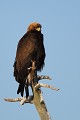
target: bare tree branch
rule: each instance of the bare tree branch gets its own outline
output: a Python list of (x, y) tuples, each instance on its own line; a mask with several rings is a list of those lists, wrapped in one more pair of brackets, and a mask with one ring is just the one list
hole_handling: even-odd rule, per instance
[(35, 61), (32, 61), (32, 68), (31, 66), (28, 70), (30, 71), (28, 77), (27, 78), (30, 82), (31, 80), (31, 86), (33, 90), (33, 94), (35, 94), (33, 96), (29, 96), (27, 99), (26, 97), (11, 99), (7, 98), (3, 99), (8, 102), (20, 102), (21, 106), (22, 105), (26, 103), (34, 104), (39, 114), (41, 120), (51, 120), (51, 118), (46, 106), (46, 105), (43, 98), (42, 92), (39, 88), (41, 87), (50, 88), (50, 89), (58, 91), (59, 89), (46, 84), (40, 83), (38, 83), (38, 81), (43, 79), (47, 79), (51, 80), (52, 79), (48, 76), (41, 76), (37, 75), (37, 73), (35, 71), (36, 67), (35, 66)]
[(41, 87), (49, 88), (53, 90), (58, 91), (59, 89), (49, 85), (41, 83), (38, 83), (35, 87), (36, 90), (40, 88)]
[(41, 75), (42, 76), (37, 75), (37, 79), (40, 80), (45, 79), (52, 80), (49, 76), (45, 76)]
[(33, 104), (33, 96), (29, 96), (29, 98), (24, 97), (11, 99), (9, 98), (5, 98), (4, 100), (8, 102), (20, 102), (21, 105), (25, 104), (23, 103), (28, 103)]

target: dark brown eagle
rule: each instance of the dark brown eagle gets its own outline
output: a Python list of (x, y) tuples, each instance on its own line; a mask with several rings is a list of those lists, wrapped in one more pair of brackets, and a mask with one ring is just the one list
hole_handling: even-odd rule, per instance
[(32, 61), (31, 63), (32, 59), (34, 61), (36, 61), (36, 71), (41, 71), (44, 65), (45, 54), (45, 50), (43, 42), (43, 34), (41, 32), (41, 27), (42, 27), (39, 23), (33, 22), (35, 23), (31, 23), (29, 26), (27, 31), (24, 35), (20, 40), (17, 47), (16, 56), (15, 61), (13, 67), (14, 65), (14, 76), (16, 80), (19, 84), (18, 91), (17, 89), (17, 94), (21, 93), (21, 96), (23, 96), (24, 91), (24, 87), (26, 91), (26, 97), (28, 97), (29, 96), (28, 85), (29, 87), (27, 77), (29, 73), (28, 71), (28, 67), (29, 69), (32, 65)]

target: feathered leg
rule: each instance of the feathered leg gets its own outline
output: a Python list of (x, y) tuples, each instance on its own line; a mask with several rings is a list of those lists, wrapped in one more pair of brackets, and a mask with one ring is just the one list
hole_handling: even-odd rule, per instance
[(26, 98), (29, 96), (28, 84), (25, 85), (25, 86)]

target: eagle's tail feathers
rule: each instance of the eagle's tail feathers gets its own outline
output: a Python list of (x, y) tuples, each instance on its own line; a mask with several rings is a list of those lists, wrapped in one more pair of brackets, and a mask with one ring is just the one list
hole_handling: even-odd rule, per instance
[(25, 84), (19, 84), (18, 91), (17, 89), (17, 94), (21, 93), (22, 98), (24, 93), (24, 88)]

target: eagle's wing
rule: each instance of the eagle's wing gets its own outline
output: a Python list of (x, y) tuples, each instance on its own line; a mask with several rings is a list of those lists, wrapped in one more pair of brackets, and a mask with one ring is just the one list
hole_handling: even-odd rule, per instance
[(31, 68), (31, 60), (34, 60), (32, 59), (36, 57), (37, 45), (35, 37), (31, 35), (27, 35), (27, 32), (20, 40), (18, 44), (17, 49), (15, 61), (14, 66), (14, 75), (16, 79), (20, 84), (22, 80), (23, 82), (23, 79), (26, 79), (28, 72), (27, 74), (27, 70), (30, 66)]

